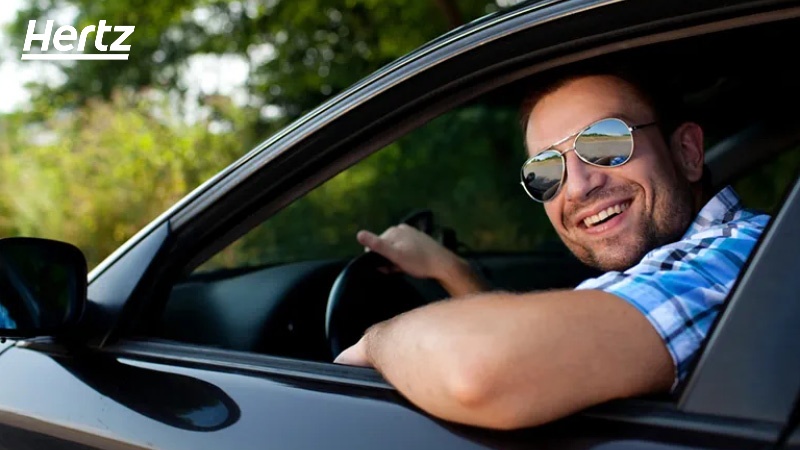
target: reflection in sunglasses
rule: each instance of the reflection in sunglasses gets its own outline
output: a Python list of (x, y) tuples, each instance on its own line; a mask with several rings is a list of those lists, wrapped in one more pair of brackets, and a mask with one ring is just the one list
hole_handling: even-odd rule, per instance
[[(523, 165), (521, 173), (522, 183), (525, 190), (532, 199), (542, 202), (550, 199), (558, 193), (565, 170), (565, 154), (573, 149), (577, 156), (586, 163), (600, 167), (614, 167), (624, 164), (631, 158), (634, 145), (632, 133), (636, 129), (656, 124), (655, 122), (634, 126), (630, 126), (622, 120), (617, 118), (607, 118), (599, 121), (578, 132), (559, 141), (549, 148), (532, 157)], [(561, 151), (554, 148), (574, 137), (573, 146), (566, 150)]]

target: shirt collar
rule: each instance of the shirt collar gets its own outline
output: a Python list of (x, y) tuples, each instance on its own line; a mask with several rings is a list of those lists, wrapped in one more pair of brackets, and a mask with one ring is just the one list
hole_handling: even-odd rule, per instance
[(701, 209), (692, 223), (684, 235), (684, 237), (690, 236), (714, 224), (724, 223), (732, 220), (734, 214), (742, 208), (740, 200), (738, 196), (731, 186), (726, 186), (707, 202), (705, 206)]

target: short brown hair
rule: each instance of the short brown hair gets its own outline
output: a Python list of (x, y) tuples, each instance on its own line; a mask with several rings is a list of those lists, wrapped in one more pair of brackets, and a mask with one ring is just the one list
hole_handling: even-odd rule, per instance
[(636, 93), (653, 112), (656, 120), (664, 138), (668, 138), (681, 122), (688, 120), (681, 101), (681, 96), (671, 88), (670, 83), (650, 77), (625, 69), (613, 69), (609, 70), (596, 69), (592, 70), (580, 70), (567, 73), (555, 73), (537, 81), (536, 86), (527, 92), (520, 106), (520, 124), (524, 135), (532, 111), (538, 102), (546, 96), (556, 91), (572, 81), (589, 76), (609, 76), (617, 78), (630, 85)]
[[(520, 106), (520, 123), (524, 137), (528, 122), (533, 109), (542, 98), (556, 91), (572, 81), (589, 76), (611, 76), (617, 78), (630, 85), (636, 93), (652, 111), (664, 139), (668, 139), (681, 123), (692, 120), (684, 104), (680, 91), (671, 83), (656, 76), (649, 76), (627, 69), (596, 69), (572, 71), (568, 73), (556, 73), (539, 80), (534, 88), (528, 91)], [(704, 164), (703, 174), (700, 182), (700, 186), (703, 192), (710, 195), (712, 187), (712, 177), (708, 166)]]

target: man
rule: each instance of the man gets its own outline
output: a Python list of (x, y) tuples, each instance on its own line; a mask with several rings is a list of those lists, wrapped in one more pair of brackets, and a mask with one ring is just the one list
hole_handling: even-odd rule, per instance
[(614, 75), (584, 75), (561, 79), (528, 99), (525, 138), (531, 157), (522, 168), (523, 187), (533, 199), (542, 202), (550, 221), (565, 244), (582, 261), (607, 273), (584, 282), (575, 289), (518, 294), (500, 292), (484, 293), (482, 282), (465, 261), (414, 229), (403, 225), (389, 229), (380, 236), (362, 230), (357, 237), (360, 243), (388, 258), (409, 275), (437, 279), (455, 299), (427, 305), (371, 327), (360, 341), (337, 357), (337, 363), (373, 366), (409, 400), (435, 416), (458, 422), (502, 429), (540, 424), (607, 400), (668, 391), (685, 375), (715, 316), (769, 217), (742, 209), (731, 187), (717, 193), (707, 192), (703, 182), (703, 130), (693, 122), (676, 123), (639, 84)]

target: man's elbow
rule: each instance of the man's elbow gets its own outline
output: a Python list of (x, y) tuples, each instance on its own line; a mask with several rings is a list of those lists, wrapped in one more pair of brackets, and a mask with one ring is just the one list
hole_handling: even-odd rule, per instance
[(453, 405), (452, 413), (443, 418), (471, 425), (502, 430), (508, 430), (539, 425), (557, 418), (543, 409), (535, 407), (535, 403), (529, 404), (526, 399), (539, 396), (531, 391), (535, 383), (528, 386), (524, 395), (518, 392), (504, 392), (502, 387), (505, 383), (489, 370), (486, 370), (482, 367), (472, 367), (466, 366), (453, 371), (448, 388), (448, 396), (452, 399)]

